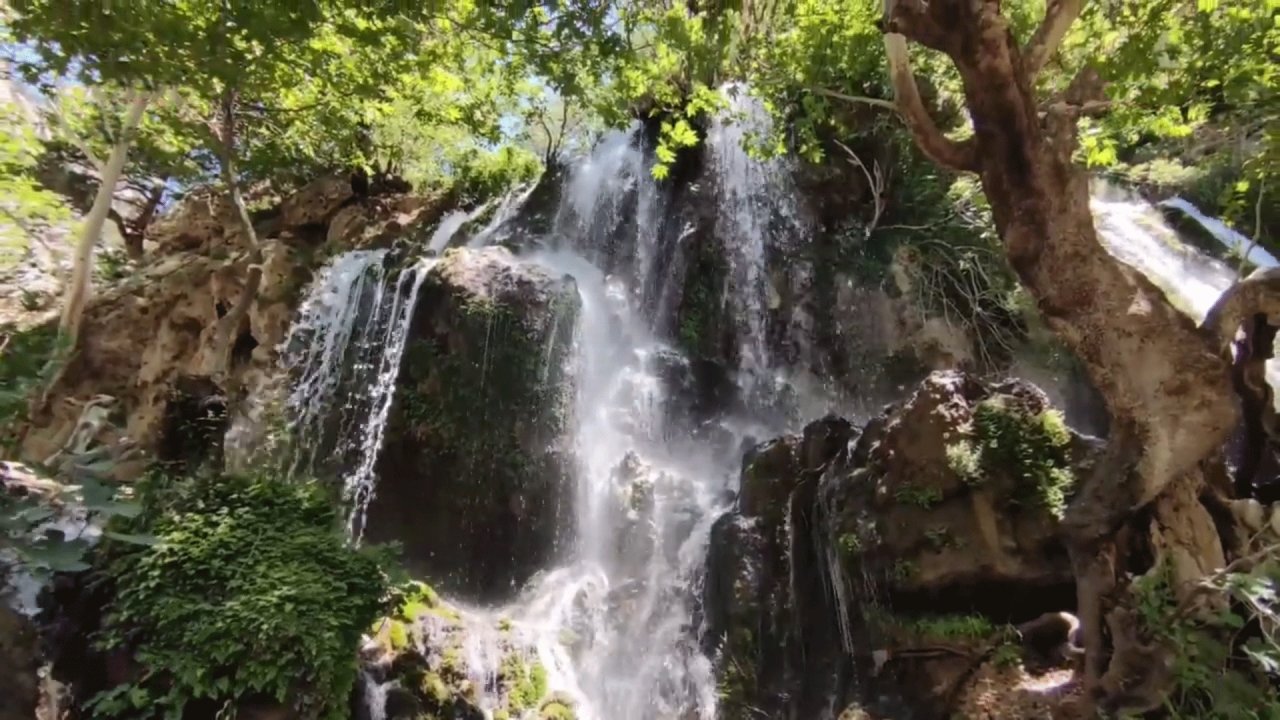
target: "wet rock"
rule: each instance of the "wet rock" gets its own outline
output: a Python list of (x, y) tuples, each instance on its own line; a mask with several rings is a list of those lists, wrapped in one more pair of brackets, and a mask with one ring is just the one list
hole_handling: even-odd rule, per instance
[(726, 718), (751, 717), (756, 707), (773, 716), (818, 714), (820, 698), (851, 698), (856, 682), (875, 679), (880, 692), (864, 704), (864, 711), (895, 717), (933, 717), (974, 665), (911, 658), (902, 648), (960, 638), (968, 649), (1000, 640), (1000, 625), (1071, 607), (1075, 597), (1070, 563), (1059, 535), (1058, 519), (1077, 475), (1088, 471), (1101, 443), (1069, 431), (1037, 387), (1017, 380), (993, 386), (961, 372), (936, 372), (925, 379), (909, 399), (867, 422), (860, 432), (843, 419), (828, 417), (807, 426), (802, 434), (765, 442), (746, 455), (735, 511), (720, 519), (713, 529), (704, 604), (722, 684), (729, 689), (722, 704)]
[(425, 277), (409, 332), (396, 397), (378, 467), (380, 483), (368, 511), (367, 538), (401, 542), (408, 566), (450, 592), (477, 599), (507, 598), (554, 555), (561, 534), (571, 525), (572, 499), (564, 448), (560, 447), (570, 397), (566, 362), (579, 301), (573, 281), (517, 259), (500, 247), (479, 250), (451, 249)]
[(38, 635), (34, 624), (28, 619), (0, 603), (0, 720), (29, 720), (35, 716), (39, 695), (39, 681), (38, 672), (40, 664)]

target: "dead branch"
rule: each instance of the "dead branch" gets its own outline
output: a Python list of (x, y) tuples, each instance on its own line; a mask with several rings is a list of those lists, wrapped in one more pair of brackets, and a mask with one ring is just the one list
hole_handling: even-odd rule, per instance
[(865, 104), (890, 110), (896, 113), (900, 110), (894, 102), (885, 99), (862, 96), (854, 96), (823, 88), (811, 88), (811, 92), (820, 95), (848, 102)]
[(872, 193), (874, 206), (873, 217), (865, 229), (865, 235), (868, 239), (876, 227), (885, 207), (885, 179), (878, 162), (873, 161), (874, 175), (867, 167), (855, 152), (845, 144), (836, 139), (836, 144), (842, 148), (862, 171)]

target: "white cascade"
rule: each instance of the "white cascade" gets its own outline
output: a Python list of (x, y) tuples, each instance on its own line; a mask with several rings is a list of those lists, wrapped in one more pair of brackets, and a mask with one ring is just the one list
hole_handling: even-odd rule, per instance
[(767, 336), (767, 316), (773, 292), (768, 273), (768, 253), (781, 242), (804, 234), (797, 207), (791, 164), (785, 156), (759, 159), (752, 156), (751, 147), (766, 142), (772, 130), (771, 116), (761, 101), (751, 96), (747, 86), (732, 84), (721, 89), (729, 101), (729, 108), (714, 119), (706, 139), (707, 154), (718, 192), (717, 235), (725, 242), (730, 274), (730, 287), (726, 300), (738, 318), (740, 384), (748, 395), (760, 390), (771, 392), (775, 367)]
[[(386, 250), (351, 251), (334, 258), (316, 277), (282, 348), (282, 365), (293, 381), (285, 407), (296, 449), (290, 460), (290, 474), (338, 471), (345, 473), (344, 496), (351, 504), (349, 523), (352, 534), (358, 541), (363, 532), (364, 513), (375, 489), (374, 470), (394, 392), (404, 346), (420, 286), (434, 261), (426, 259), (400, 272), (393, 280), (384, 266)], [(344, 467), (320, 467), (316, 465), (327, 452), (350, 461)]]

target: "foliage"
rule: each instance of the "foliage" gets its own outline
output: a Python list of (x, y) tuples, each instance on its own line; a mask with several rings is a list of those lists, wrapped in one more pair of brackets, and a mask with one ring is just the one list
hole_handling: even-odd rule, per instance
[(1262, 561), (1246, 571), (1229, 569), (1207, 577), (1196, 590), (1229, 603), (1226, 608), (1207, 622), (1188, 611), (1187, 603), (1178, 603), (1171, 586), (1169, 566), (1162, 564), (1134, 581), (1132, 590), (1143, 631), (1171, 652), (1175, 688), (1166, 701), (1165, 710), (1176, 720), (1207, 718), (1249, 720), (1259, 717), (1258, 709), (1280, 707), (1276, 683), (1280, 678), (1280, 600), (1276, 594), (1280, 577), (1280, 564), (1275, 560), (1274, 547), (1261, 555)]
[(894, 497), (899, 502), (916, 506), (926, 510), (942, 501), (942, 494), (940, 489), (934, 486), (924, 486), (905, 482), (894, 488)]
[(47, 228), (68, 226), (71, 218), (70, 209), (62, 198), (41, 185), (38, 178), (39, 162), (44, 149), (36, 133), (31, 112), (14, 102), (0, 104), (0, 269), (6, 269), (22, 258), (32, 241), (45, 243), (44, 234)]
[[(91, 528), (105, 524), (115, 517), (134, 518), (142, 508), (126, 494), (108, 486), (88, 472), (76, 472), (76, 485), (65, 485), (54, 480), (32, 476), (35, 483), (22, 495), (0, 492), (0, 566), (4, 565), (3, 551), (12, 551), (14, 564), (36, 579), (45, 580), (53, 573), (81, 572), (90, 569), (87, 559), (92, 547), (93, 532), (86, 532)], [(105, 536), (123, 543), (150, 546), (155, 539), (145, 534), (105, 531)], [(78, 517), (69, 508), (83, 509), (82, 516)]]
[[(1268, 224), (1256, 228), (1255, 206), (1266, 185), (1276, 190), (1280, 177), (1280, 76), (1274, 60), (1280, 52), (1280, 27), (1274, 21), (1277, 6), (1274, 0), (1203, 0), (1193, 3), (1170, 0), (1140, 0), (1136, 2), (1090, 2), (1064, 44), (1061, 74), (1048, 82), (1061, 85), (1070, 70), (1086, 62), (1097, 68), (1108, 84), (1107, 93), (1112, 103), (1109, 114), (1083, 126), (1081, 151), (1092, 166), (1140, 167), (1162, 155), (1173, 155), (1198, 184), (1206, 177), (1205, 171), (1226, 166), (1228, 182), (1220, 183), (1216, 198), (1204, 194), (1198, 199), (1207, 209), (1257, 237)], [(1269, 204), (1269, 223), (1280, 222)], [(1194, 185), (1174, 184), (1176, 190)]]
[(987, 617), (979, 615), (937, 615), (915, 618), (904, 623), (903, 629), (909, 633), (924, 639), (935, 640), (982, 640), (992, 637), (998, 629)]
[(9, 432), (26, 418), (32, 391), (44, 384), (56, 370), (54, 359), (60, 356), (56, 328), (48, 325), (43, 325), (24, 330), (13, 326), (0, 326), (0, 429), (6, 445), (10, 442)]
[(1030, 502), (1061, 519), (1066, 507), (1066, 496), (1075, 481), (1068, 454), (1071, 437), (1061, 413), (1053, 408), (1033, 415), (1007, 397), (998, 396), (982, 400), (975, 409), (970, 437), (951, 444), (946, 451), (949, 466), (967, 483), (976, 485), (985, 482), (989, 476), (1009, 476), (1016, 480), (1014, 498), (1019, 501)]
[(126, 527), (131, 531), (153, 533), (160, 543), (145, 549), (115, 547), (106, 570), (116, 586), (97, 644), (104, 649), (129, 648), (144, 670), (136, 679), (100, 694), (91, 703), (98, 717), (179, 717), (194, 707), (225, 708), (246, 700), (269, 698), (286, 703), (302, 717), (345, 717), (347, 701), (357, 675), (353, 649), (363, 632), (386, 606), (387, 584), (377, 559), (348, 547), (330, 497), (316, 485), (287, 483), (267, 477), (220, 476), (167, 483), (156, 477), (147, 487), (147, 512)]

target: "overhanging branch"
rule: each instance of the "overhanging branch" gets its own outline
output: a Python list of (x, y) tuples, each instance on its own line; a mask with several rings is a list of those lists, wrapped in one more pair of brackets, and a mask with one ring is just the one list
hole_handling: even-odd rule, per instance
[(1044, 19), (1023, 51), (1024, 68), (1029, 78), (1033, 78), (1046, 64), (1061, 44), (1070, 27), (1081, 13), (1085, 0), (1049, 0)]
[(884, 38), (890, 77), (895, 93), (895, 105), (921, 150), (936, 163), (955, 170), (974, 172), (978, 169), (976, 146), (972, 139), (959, 142), (947, 138), (936, 125), (923, 102), (910, 65), (906, 37), (900, 33), (886, 32)]
[(893, 102), (885, 99), (862, 96), (854, 96), (823, 88), (812, 88), (811, 91), (816, 94), (852, 103), (859, 103), (887, 109), (894, 112), (898, 111), (897, 105)]

